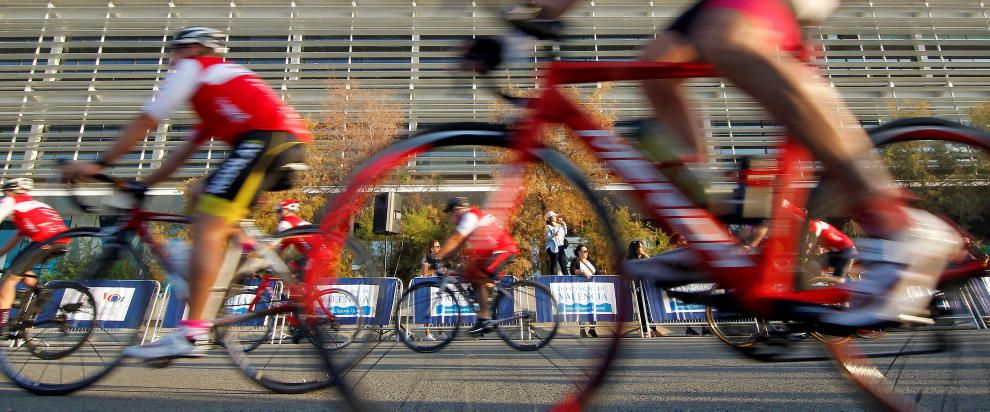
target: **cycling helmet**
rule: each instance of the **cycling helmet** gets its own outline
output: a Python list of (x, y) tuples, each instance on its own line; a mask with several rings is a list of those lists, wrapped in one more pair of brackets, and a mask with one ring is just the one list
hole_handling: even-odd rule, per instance
[(449, 213), (457, 208), (466, 208), (470, 206), (470, 202), (466, 198), (462, 197), (453, 197), (448, 200), (446, 207), (444, 210), (445, 213)]
[(797, 20), (805, 22), (823, 22), (839, 8), (841, 4), (840, 0), (789, 0)]
[(226, 35), (220, 31), (209, 27), (195, 26), (178, 30), (169, 42), (169, 46), (173, 47), (194, 44), (198, 44), (213, 49), (214, 51), (221, 52), (225, 51), (225, 47)]
[(294, 213), (298, 213), (300, 209), (300, 204), (297, 200), (293, 199), (286, 199), (279, 202), (276, 207), (276, 211), (284, 210), (289, 211)]
[(2, 189), (4, 192), (9, 191), (14, 191), (18, 193), (24, 193), (33, 189), (33, 180), (29, 178), (14, 178), (6, 180), (2, 183)]

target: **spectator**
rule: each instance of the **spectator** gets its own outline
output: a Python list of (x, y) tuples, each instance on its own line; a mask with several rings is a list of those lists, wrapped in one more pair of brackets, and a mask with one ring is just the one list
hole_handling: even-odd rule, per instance
[[(646, 308), (647, 307), (645, 291), (637, 281), (636, 285), (638, 300), (638, 309), (640, 321), (644, 328), (649, 323)], [(627, 259), (631, 260), (648, 258), (650, 257), (646, 252), (644, 243), (638, 240), (634, 240), (629, 245)], [(671, 330), (661, 327), (659, 331), (656, 326), (649, 326), (650, 331), (649, 336), (654, 337), (660, 337), (667, 336)]]
[[(439, 240), (434, 240), (430, 243), (430, 247), (424, 256), (421, 261), (421, 272), (419, 277), (431, 277), (437, 275), (437, 270), (427, 261), (427, 256), (434, 255), (441, 249), (441, 244)], [(427, 327), (423, 339), (427, 341), (437, 341), (436, 337), (433, 336), (429, 327)], [(439, 335), (441, 339), (446, 340), (446, 336), (442, 330)]]
[[(570, 274), (590, 279), (594, 276), (604, 274), (604, 270), (599, 271), (598, 267), (594, 263), (589, 257), (589, 250), (585, 245), (581, 244), (575, 248), (575, 257), (571, 260), (570, 267)], [(595, 327), (595, 320), (587, 323), (591, 325), (586, 332), (583, 323), (580, 328), (580, 337), (598, 337)]]
[(567, 226), (562, 217), (553, 211), (548, 211), (545, 215), (546, 226), (545, 235), (545, 248), (548, 254), (549, 260), (549, 276), (562, 275), (566, 273), (566, 256), (565, 252), (566, 242), (565, 238), (568, 230)]

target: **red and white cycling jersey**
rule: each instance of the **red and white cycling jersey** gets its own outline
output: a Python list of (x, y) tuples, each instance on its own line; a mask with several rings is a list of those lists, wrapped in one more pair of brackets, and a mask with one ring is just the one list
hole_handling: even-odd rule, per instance
[[(309, 250), (315, 242), (311, 241), (318, 235), (314, 234), (315, 235), (297, 236), (284, 239), (280, 244), (279, 248), (279, 252), (283, 251), (290, 246), (294, 246), (298, 252), (305, 252)], [(299, 217), (294, 215), (282, 217), (276, 228), (276, 234), (302, 225), (308, 225), (311, 223)]]
[[(68, 230), (61, 216), (51, 207), (47, 204), (36, 200), (28, 194), (19, 194), (12, 196), (7, 196), (0, 200), (0, 223), (9, 216), (13, 214), (13, 222), (18, 229), (19, 235), (29, 237), (33, 243), (43, 241), (53, 236)], [(71, 239), (61, 239), (58, 243), (68, 243)]]
[(497, 252), (520, 253), (510, 233), (500, 225), (495, 217), (475, 207), (471, 209), (462, 216), (455, 229), (456, 232), (467, 239), (468, 254), (474, 256), (490, 255)]
[(158, 120), (166, 118), (184, 102), (190, 101), (201, 122), (197, 125), (192, 137), (193, 142), (202, 143), (213, 137), (233, 145), (241, 134), (252, 130), (281, 131), (292, 134), (304, 142), (312, 142), (312, 136), (306, 128), (303, 120), (294, 109), (283, 103), (270, 87), (252, 71), (240, 65), (227, 62), (218, 56), (180, 59), (175, 65), (175, 70), (166, 77), (156, 97), (144, 107), (143, 112)]
[(854, 246), (854, 242), (840, 230), (829, 224), (823, 221), (817, 220), (813, 220), (809, 222), (809, 232), (817, 235), (817, 244), (830, 252), (836, 252), (847, 249)]

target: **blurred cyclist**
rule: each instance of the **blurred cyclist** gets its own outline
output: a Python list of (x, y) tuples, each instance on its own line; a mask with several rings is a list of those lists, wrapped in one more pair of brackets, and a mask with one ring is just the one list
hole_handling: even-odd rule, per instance
[(28, 192), (33, 189), (33, 180), (29, 178), (13, 178), (2, 183), (2, 190), (5, 195), (0, 202), (0, 222), (11, 216), (18, 231), (17, 235), (12, 237), (9, 242), (0, 249), (0, 256), (7, 255), (25, 236), (33, 242), (15, 257), (0, 281), (0, 340), (6, 339), (7, 334), (5, 329), (9, 319), (9, 313), (15, 298), (17, 284), (22, 281), (29, 287), (35, 286), (38, 280), (33, 268), (53, 258), (67, 253), (70, 239), (62, 239), (42, 247), (32, 248), (36, 244), (68, 230), (61, 216), (50, 206), (33, 198)]
[(205, 313), (210, 290), (216, 280), (223, 257), (224, 245), (233, 232), (236, 222), (246, 216), (260, 192), (284, 190), (292, 187), (292, 170), (304, 161), (304, 145), (313, 139), (303, 121), (258, 75), (243, 66), (225, 61), (219, 54), (225, 50), (226, 34), (208, 27), (190, 27), (178, 30), (169, 43), (173, 71), (166, 77), (159, 91), (136, 118), (123, 128), (117, 142), (95, 162), (74, 162), (63, 167), (63, 176), (68, 179), (77, 179), (97, 174), (127, 153), (164, 119), (184, 103), (189, 102), (201, 120), (186, 143), (167, 157), (163, 165), (140, 181), (130, 183), (130, 191), (140, 197), (147, 188), (165, 180), (205, 143), (212, 138), (224, 141), (231, 147), (230, 156), (202, 183), (193, 188), (194, 220), (191, 229), (192, 247), (196, 252), (191, 255), (188, 277), (190, 284), (188, 320), (182, 321), (178, 332), (148, 345), (124, 349), (124, 355), (144, 359), (203, 356), (203, 347), (193, 343), (205, 340), (212, 325), (212, 313)]
[(446, 258), (463, 245), (467, 247), (466, 253), (469, 260), (462, 276), (472, 284), (479, 307), (475, 325), (466, 332), (476, 336), (492, 331), (495, 327), (489, 323), (490, 317), (488, 304), (489, 288), (488, 283), (501, 276), (503, 268), (514, 260), (519, 254), (518, 248), (511, 235), (499, 223), (495, 217), (470, 204), (465, 197), (450, 198), (444, 210), (455, 224), (454, 234), (443, 243), (439, 250), (427, 256), (426, 261), (432, 265), (441, 260)]
[[(644, 49), (643, 59), (648, 61), (697, 62), (712, 64), (721, 75), (752, 96), (824, 165), (827, 172), (839, 180), (847, 198), (846, 209), (851, 210), (869, 238), (857, 242), (865, 268), (873, 275), (866, 281), (851, 284), (852, 292), (863, 295), (856, 307), (826, 315), (825, 322), (855, 327), (908, 320), (926, 310), (930, 294), (916, 292), (933, 288), (948, 259), (959, 247), (959, 236), (944, 222), (929, 213), (907, 207), (885, 169), (868, 165), (874, 160), (870, 139), (861, 128), (843, 128), (841, 118), (854, 118), (847, 107), (835, 98), (835, 92), (802, 60), (809, 53), (801, 34), (801, 23), (823, 22), (839, 5), (839, 0), (703, 0), (697, 2)], [(674, 130), (680, 143), (690, 148), (680, 156), (702, 160), (706, 157), (699, 120), (688, 103), (682, 80), (658, 79), (645, 81), (644, 86), (658, 118)], [(517, 28), (532, 35), (548, 37), (543, 22), (559, 18), (577, 0), (536, 0), (505, 12), (507, 19)], [(498, 60), (475, 59), (480, 41), (468, 51), (468, 67), (482, 72), (492, 68), (490, 63)], [(511, 45), (502, 45), (498, 50), (511, 49)]]

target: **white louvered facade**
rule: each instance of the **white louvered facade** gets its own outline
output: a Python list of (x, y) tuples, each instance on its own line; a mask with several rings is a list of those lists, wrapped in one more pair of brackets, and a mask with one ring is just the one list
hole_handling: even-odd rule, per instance
[[(52, 158), (92, 159), (148, 99), (167, 71), (166, 37), (178, 28), (202, 24), (230, 32), (228, 57), (259, 72), (291, 104), (305, 116), (318, 113), (324, 103), (326, 80), (332, 78), (379, 90), (406, 111), (410, 131), (449, 121), (486, 121), (491, 118), (492, 98), (468, 75), (454, 71), (459, 44), (470, 36), (500, 34), (505, 27), (485, 8), (465, 0), (285, 1), (101, 0), (19, 1), (0, 0), (0, 156), (4, 176), (33, 176), (41, 180), (53, 174)], [(933, 114), (963, 122), (968, 109), (990, 99), (990, 12), (982, 1), (942, 0), (849, 1), (823, 28), (812, 30), (826, 48), (825, 72), (864, 125), (880, 124), (889, 118), (892, 108), (925, 101)], [(560, 47), (564, 58), (583, 60), (626, 60), (689, 5), (689, 1), (599, 0), (584, 3), (567, 16), (569, 40)], [(735, 156), (766, 153), (768, 135), (774, 132), (759, 107), (717, 78), (691, 81), (691, 87), (714, 138), (712, 148), (724, 163)], [(413, 162), (415, 173), (447, 175), (447, 183), (462, 188), (489, 184), (491, 167), (483, 152), (453, 149)], [(194, 119), (184, 111), (159, 127), (114, 173), (139, 176), (153, 169), (184, 137)], [(647, 116), (648, 111), (635, 83), (613, 87), (611, 97), (621, 121)], [(181, 173), (181, 177), (199, 176), (226, 156), (220, 143), (207, 147)], [(533, 85), (532, 71), (523, 68), (500, 72), (501, 78), (523, 88)]]

